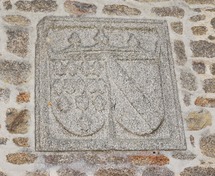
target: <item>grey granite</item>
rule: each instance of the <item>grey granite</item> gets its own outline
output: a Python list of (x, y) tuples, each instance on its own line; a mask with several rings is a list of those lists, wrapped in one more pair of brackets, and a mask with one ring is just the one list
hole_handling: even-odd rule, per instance
[(175, 75), (167, 25), (166, 21), (149, 20), (115, 19), (56, 17), (46, 17), (37, 25), (38, 33), (36, 48), (36, 146), (37, 151), (64, 151), (87, 150), (126, 150), (185, 149), (186, 147), (179, 103)]

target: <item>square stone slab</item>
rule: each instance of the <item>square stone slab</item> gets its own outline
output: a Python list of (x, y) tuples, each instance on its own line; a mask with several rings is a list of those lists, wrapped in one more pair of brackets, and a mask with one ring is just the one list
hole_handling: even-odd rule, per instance
[(184, 149), (186, 148), (177, 90), (176, 82), (167, 24), (165, 21), (149, 20), (114, 19), (104, 19), (59, 17), (46, 17), (37, 25), (38, 33), (36, 48), (36, 146), (37, 151), (63, 151), (86, 150), (157, 150)]

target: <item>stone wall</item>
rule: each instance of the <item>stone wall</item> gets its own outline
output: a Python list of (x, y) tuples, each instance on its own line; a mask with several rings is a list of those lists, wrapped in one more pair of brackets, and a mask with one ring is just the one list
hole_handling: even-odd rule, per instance
[[(164, 176), (215, 176), (215, 171), (215, 59), (215, 0), (89, 0), (81, 0), (77, 1), (67, 0), (35, 0), (31, 1), (23, 0), (1, 0), (0, 13), (0, 110), (0, 176), (19, 176), (82, 176), (86, 175), (105, 176), (157, 176), (155, 175)], [(34, 105), (34, 88), (35, 44), (37, 36), (36, 26), (41, 19), (46, 16), (68, 16), (80, 18), (85, 17), (122, 18), (143, 19), (141, 18), (166, 20), (168, 23), (174, 60), (180, 100), (185, 131), (187, 147), (187, 151), (132, 151), (128, 152), (118, 151), (76, 152), (50, 153), (52, 152), (35, 152), (35, 128)]]

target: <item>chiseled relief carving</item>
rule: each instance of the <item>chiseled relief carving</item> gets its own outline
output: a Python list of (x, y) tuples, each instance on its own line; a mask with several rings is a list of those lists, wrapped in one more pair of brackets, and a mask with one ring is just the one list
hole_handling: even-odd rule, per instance
[[(47, 71), (37, 67), (39, 79), (38, 88), (42, 89), (49, 94), (47, 100), (52, 106), (44, 106), (39, 99), (42, 95), (44, 91), (36, 90), (37, 98), (37, 125), (41, 126), (42, 119), (41, 115), (45, 114), (46, 133), (41, 134), (42, 130), (38, 126), (37, 135), (38, 143), (37, 148), (40, 150), (60, 150), (60, 151), (81, 149), (86, 150), (108, 149), (127, 150), (134, 150), (164, 148), (177, 148), (170, 144), (165, 146), (165, 142), (153, 144), (153, 140), (159, 140), (159, 138), (172, 138), (171, 136), (174, 131), (168, 127), (171, 123), (176, 123), (167, 118), (173, 118), (179, 126), (181, 125), (180, 108), (178, 105), (173, 105), (172, 110), (167, 104), (165, 98), (169, 98), (176, 104), (178, 100), (172, 92), (169, 92), (170, 96), (165, 94), (164, 90), (168, 83), (172, 89), (176, 89), (172, 83), (172, 77), (175, 76), (170, 73), (173, 66), (169, 67), (169, 59), (173, 59), (168, 54), (168, 35), (164, 40), (162, 35), (166, 34), (166, 24), (162, 22), (146, 21), (148, 22), (141, 21), (136, 24), (132, 21), (96, 20), (92, 19), (80, 21), (75, 19), (67, 20), (60, 19), (52, 17), (53, 19), (44, 20), (40, 26), (48, 25), (47, 29), (40, 27), (41, 35), (38, 35), (38, 49), (44, 45), (45, 50), (40, 49), (40, 54), (37, 58), (41, 60), (38, 64), (44, 63)], [(184, 137), (180, 130), (175, 134), (181, 141), (178, 148), (184, 148)], [(60, 135), (56, 140), (56, 134), (51, 138), (56, 123), (56, 133)], [(42, 84), (43, 77), (47, 77), (46, 86)], [(167, 74), (162, 76), (162, 72), (168, 69)], [(43, 112), (43, 110), (48, 108), (47, 112)], [(51, 124), (47, 122), (50, 117)], [(166, 112), (169, 107), (171, 112)], [(162, 63), (164, 59), (168, 62)], [(44, 34), (43, 41), (41, 39)]]

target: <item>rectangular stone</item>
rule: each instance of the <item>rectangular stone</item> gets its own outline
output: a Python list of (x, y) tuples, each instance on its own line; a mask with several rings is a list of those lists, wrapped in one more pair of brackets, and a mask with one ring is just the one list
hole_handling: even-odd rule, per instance
[(165, 21), (149, 20), (114, 19), (73, 18), (69, 17), (46, 17), (37, 25), (38, 33), (36, 48), (36, 151), (63, 151), (86, 150), (158, 150), (185, 149), (186, 147), (177, 90), (176, 80), (175, 76), (167, 23)]

